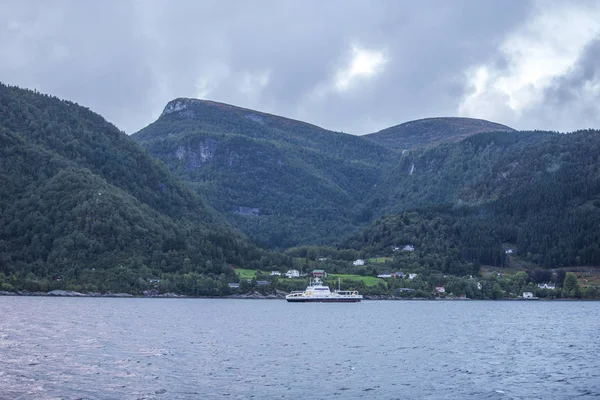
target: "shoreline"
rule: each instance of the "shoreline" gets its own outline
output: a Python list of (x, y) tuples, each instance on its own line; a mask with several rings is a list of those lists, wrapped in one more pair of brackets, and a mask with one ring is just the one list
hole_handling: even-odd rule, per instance
[[(252, 300), (284, 300), (286, 293), (282, 292), (275, 294), (264, 295), (257, 292), (244, 294), (236, 294), (224, 296), (191, 296), (174, 293), (151, 293), (139, 295), (135, 295), (128, 293), (83, 293), (72, 291), (58, 290), (47, 292), (34, 292), (20, 291), (14, 292), (4, 291), (0, 291), (0, 297), (4, 296), (27, 297), (56, 297), (99, 298), (160, 298), (201, 299), (229, 299)], [(587, 299), (553, 298), (527, 299), (521, 298), (483, 299), (457, 298), (406, 298), (389, 295), (365, 295), (362, 300), (371, 301), (399, 301), (403, 300), (416, 301), (520, 301), (532, 302), (543, 301), (600, 301), (600, 299)]]

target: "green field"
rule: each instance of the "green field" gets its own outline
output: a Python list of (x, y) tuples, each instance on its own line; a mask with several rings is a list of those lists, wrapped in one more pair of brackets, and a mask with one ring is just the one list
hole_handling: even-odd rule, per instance
[(328, 278), (332, 277), (337, 279), (337, 277), (341, 277), (342, 283), (346, 279), (353, 280), (362, 281), (368, 286), (374, 286), (380, 283), (386, 284), (385, 280), (376, 277), (370, 276), (366, 276), (347, 274), (328, 274)]
[[(368, 286), (374, 286), (380, 283), (386, 284), (385, 280), (383, 279), (372, 276), (365, 276), (349, 274), (328, 274), (328, 279), (335, 279), (337, 283), (337, 277), (340, 277), (342, 282), (347, 279), (349, 280), (362, 281)], [(240, 268), (236, 268), (235, 270), (238, 275), (241, 279), (252, 279), (256, 277), (257, 270)], [(308, 278), (302, 278), (307, 280)]]
[(379, 257), (375, 258), (371, 258), (367, 260), (370, 263), (384, 263), (387, 261), (392, 261), (392, 257)]
[(239, 275), (240, 279), (252, 279), (256, 277), (256, 270), (250, 269), (236, 268), (235, 270), (238, 275)]

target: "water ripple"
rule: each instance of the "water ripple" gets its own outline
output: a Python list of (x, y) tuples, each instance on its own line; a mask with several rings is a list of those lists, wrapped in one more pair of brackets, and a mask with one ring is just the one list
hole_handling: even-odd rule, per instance
[(354, 399), (465, 399), (600, 398), (600, 361), (596, 355), (600, 338), (600, 303), (554, 302), (519, 303), (511, 302), (365, 302), (358, 304), (303, 305), (298, 307), (279, 301), (0, 297), (0, 399), (249, 399), (294, 399), (300, 397)]

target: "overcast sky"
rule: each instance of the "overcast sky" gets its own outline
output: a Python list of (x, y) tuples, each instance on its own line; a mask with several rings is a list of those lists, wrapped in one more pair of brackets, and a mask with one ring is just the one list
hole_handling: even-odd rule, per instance
[(179, 96), (210, 99), (310, 122), (332, 130), (358, 134), (368, 133), (414, 119), (437, 116), (463, 116), (487, 119), (521, 129), (545, 129), (567, 131), (583, 128), (600, 128), (600, 1), (506, 0), (437, 0), (433, 1), (373, 0), (167, 0), (0, 0), (0, 81), (45, 92), (88, 106), (130, 134), (156, 120), (167, 102)]

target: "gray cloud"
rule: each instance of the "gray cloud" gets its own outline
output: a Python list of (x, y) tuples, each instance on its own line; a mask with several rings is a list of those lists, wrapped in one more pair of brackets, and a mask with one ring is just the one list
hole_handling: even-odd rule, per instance
[(598, 128), (600, 124), (600, 37), (588, 45), (576, 63), (566, 74), (556, 77), (548, 88), (543, 92), (543, 100), (540, 105), (531, 111), (531, 118), (537, 120), (539, 124), (548, 126), (554, 124), (555, 130), (566, 131), (593, 127)]
[[(507, 68), (508, 61), (497, 51), (509, 35), (537, 16), (533, 1), (512, 0), (482, 1), (475, 0), (402, 2), (393, 0), (373, 2), (355, 0), (303, 1), (262, 0), (250, 2), (206, 0), (151, 1), (117, 0), (98, 2), (87, 0), (38, 1), (4, 0), (0, 17), (0, 80), (60, 96), (90, 107), (130, 134), (155, 120), (167, 102), (176, 97), (196, 97), (203, 95), (210, 99), (304, 120), (332, 129), (355, 133), (366, 133), (417, 118), (457, 114), (463, 96), (470, 90), (465, 72), (474, 65), (491, 62), (495, 69)], [(344, 91), (331, 89), (337, 73), (349, 64), (353, 46), (383, 53), (386, 61), (376, 74), (359, 80)], [(577, 86), (575, 75), (587, 76), (599, 54), (590, 50), (573, 77), (557, 81), (544, 95), (558, 104), (570, 103), (575, 110), (582, 86)], [(524, 113), (524, 118), (535, 121), (550, 114), (538, 109), (539, 114)], [(513, 120), (505, 122), (527, 125), (527, 121)], [(563, 121), (555, 121), (557, 126), (569, 126)]]

